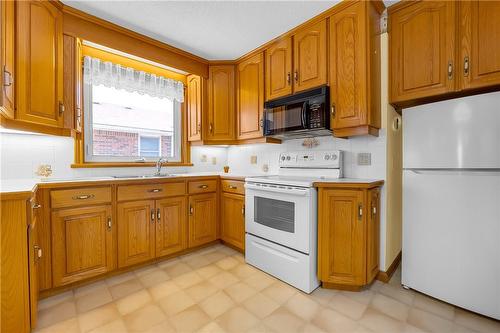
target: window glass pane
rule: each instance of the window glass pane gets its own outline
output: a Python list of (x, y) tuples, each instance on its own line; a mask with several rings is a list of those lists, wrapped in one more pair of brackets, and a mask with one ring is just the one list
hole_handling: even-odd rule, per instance
[(149, 137), (141, 136), (140, 139), (140, 156), (149, 157), (154, 157), (152, 156), (159, 157), (160, 155), (160, 138), (158, 137)]
[(255, 196), (254, 199), (254, 218), (257, 223), (264, 225), (268, 227), (287, 232), (293, 233), (295, 228), (295, 203), (291, 202), (273, 199), (259, 197)]

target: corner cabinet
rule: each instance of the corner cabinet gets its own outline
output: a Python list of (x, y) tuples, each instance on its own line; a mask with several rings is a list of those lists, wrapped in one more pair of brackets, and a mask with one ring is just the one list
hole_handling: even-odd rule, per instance
[(235, 140), (235, 97), (235, 72), (234, 65), (214, 65), (209, 67), (208, 94), (208, 111), (207, 115), (204, 139), (216, 141)]
[(1, 82), (2, 86), (0, 92), (0, 110), (4, 116), (10, 119), (14, 118), (15, 103), (14, 96), (14, 78), (15, 60), (14, 56), (15, 42), (15, 1), (3, 1), (0, 3), (0, 7), (1, 23), (0, 21), (1, 37), (0, 43), (1, 45), (0, 55), (1, 77)]
[(334, 137), (345, 137), (369, 134), (378, 136), (378, 130), (381, 126), (380, 109), (380, 40), (379, 22), (380, 13), (371, 1), (355, 2), (331, 16), (329, 29), (330, 41), (330, 84), (331, 126)]
[(372, 282), (379, 270), (379, 188), (381, 182), (366, 184), (334, 185), (319, 188), (318, 209), (318, 278), (325, 288), (333, 288), (353, 290), (358, 290), (363, 286)]
[(221, 207), (221, 215), (220, 219), (221, 225), (221, 237), (222, 241), (242, 251), (245, 250), (245, 195), (244, 183), (243, 181), (229, 180), (221, 179), (222, 189), (220, 205)]

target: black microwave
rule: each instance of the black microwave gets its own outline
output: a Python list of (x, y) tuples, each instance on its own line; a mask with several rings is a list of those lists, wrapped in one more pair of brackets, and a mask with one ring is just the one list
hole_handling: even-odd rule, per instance
[(264, 104), (264, 112), (263, 131), (265, 136), (280, 138), (296, 138), (331, 135), (330, 124), (330, 116), (328, 111), (329, 99), (329, 89), (326, 85), (318, 88), (313, 89), (285, 97), (269, 101)]

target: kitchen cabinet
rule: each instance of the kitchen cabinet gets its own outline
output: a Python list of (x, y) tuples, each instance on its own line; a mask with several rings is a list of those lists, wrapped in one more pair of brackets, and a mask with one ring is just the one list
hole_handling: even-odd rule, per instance
[(378, 26), (380, 14), (371, 2), (356, 2), (334, 14), (330, 18), (329, 32), (330, 36), (330, 83), (331, 127), (335, 137), (346, 137), (369, 134), (377, 136), (378, 130), (381, 126), (380, 119), (380, 61), (380, 42)]
[(63, 100), (63, 35), (62, 30), (63, 16), (58, 4), (50, 1), (16, 1), (16, 8), (16, 100), (16, 119), (35, 124), (63, 128), (64, 105)]
[(201, 194), (191, 195), (189, 198), (189, 238), (188, 245), (190, 248), (205, 244), (217, 240), (217, 220), (218, 212), (217, 208), (218, 204), (217, 197), (217, 193), (207, 193), (205, 194)]
[(0, 45), (1, 43), (0, 58), (0, 63), (2, 75), (2, 87), (0, 91), (0, 110), (3, 115), (8, 118), (13, 119), (15, 107), (14, 91), (15, 47), (15, 1), (2, 1), (0, 7), (1, 23), (0, 21), (1, 36)]
[(52, 211), (52, 261), (53, 283), (55, 287), (72, 283), (111, 271), (114, 267), (113, 236), (113, 222), (111, 205), (102, 205), (100, 206), (91, 206), (66, 208)]
[(156, 210), (157, 214), (156, 219), (156, 252), (155, 254), (157, 257), (164, 256), (181, 251), (187, 248), (187, 234), (188, 230), (187, 221), (187, 208), (186, 197), (181, 196), (179, 197), (167, 198), (156, 201)]
[(237, 140), (259, 138), (263, 136), (262, 128), (263, 120), (264, 90), (264, 58), (263, 53), (258, 53), (244, 60), (237, 65)]
[(74, 129), (78, 132), (82, 132), (83, 118), (82, 114), (83, 110), (83, 84), (82, 53), (82, 43), (80, 39), (65, 34), (63, 37), (63, 93), (64, 98), (63, 102), (65, 110), (64, 119), (64, 127)]
[(28, 203), (28, 245), (29, 285), (30, 307), (30, 324), (32, 328), (36, 327), (37, 322), (38, 306), (39, 284), (39, 262), (42, 256), (42, 249), (39, 244), (38, 227), (38, 210), (41, 206), (38, 204), (38, 200), (36, 196), (33, 196)]
[(189, 75), (187, 78), (187, 99), (186, 103), (187, 109), (188, 135), (187, 133), (188, 141), (200, 141), (202, 138), (202, 120), (203, 94), (202, 83), (203, 79), (199, 76), (193, 75)]
[(221, 239), (225, 242), (243, 251), (245, 248), (245, 199), (244, 195), (222, 192), (221, 197)]
[(231, 140), (235, 139), (235, 90), (235, 72), (234, 65), (211, 65), (209, 69), (208, 98), (208, 111), (204, 136), (208, 140), (218, 141)]
[(320, 188), (318, 206), (318, 279), (323, 282), (323, 287), (356, 290), (367, 284), (371, 283), (377, 274), (379, 269), (378, 261), (379, 251), (378, 241), (379, 237), (379, 200), (378, 187), (366, 188), (358, 188), (355, 183), (352, 187), (336, 188)]
[(292, 93), (292, 83), (291, 79), (292, 65), (292, 37), (286, 37), (276, 42), (266, 49), (265, 76), (266, 100), (271, 100), (280, 97), (288, 95)]

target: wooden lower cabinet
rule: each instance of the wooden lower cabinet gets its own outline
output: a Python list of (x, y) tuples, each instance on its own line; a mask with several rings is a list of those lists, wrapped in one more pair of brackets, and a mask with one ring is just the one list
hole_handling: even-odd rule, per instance
[(189, 201), (189, 236), (188, 247), (194, 247), (208, 243), (217, 239), (217, 193), (209, 193), (205, 194), (199, 194), (190, 196)]
[(56, 287), (72, 283), (108, 272), (114, 269), (113, 234), (113, 226), (111, 205), (71, 208), (52, 211), (52, 260), (53, 286)]
[(156, 257), (164, 256), (181, 251), (187, 248), (187, 210), (186, 197), (184, 196), (157, 200), (156, 203), (156, 210), (157, 214), (156, 219)]
[(243, 251), (245, 248), (245, 197), (242, 195), (227, 193), (221, 193), (221, 239), (225, 242)]
[(353, 289), (359, 288), (371, 282), (378, 272), (379, 266), (378, 262), (379, 254), (378, 246), (379, 238), (379, 189), (375, 187), (371, 189), (353, 188), (320, 188), (319, 192), (318, 221), (318, 278), (323, 282), (323, 286)]

